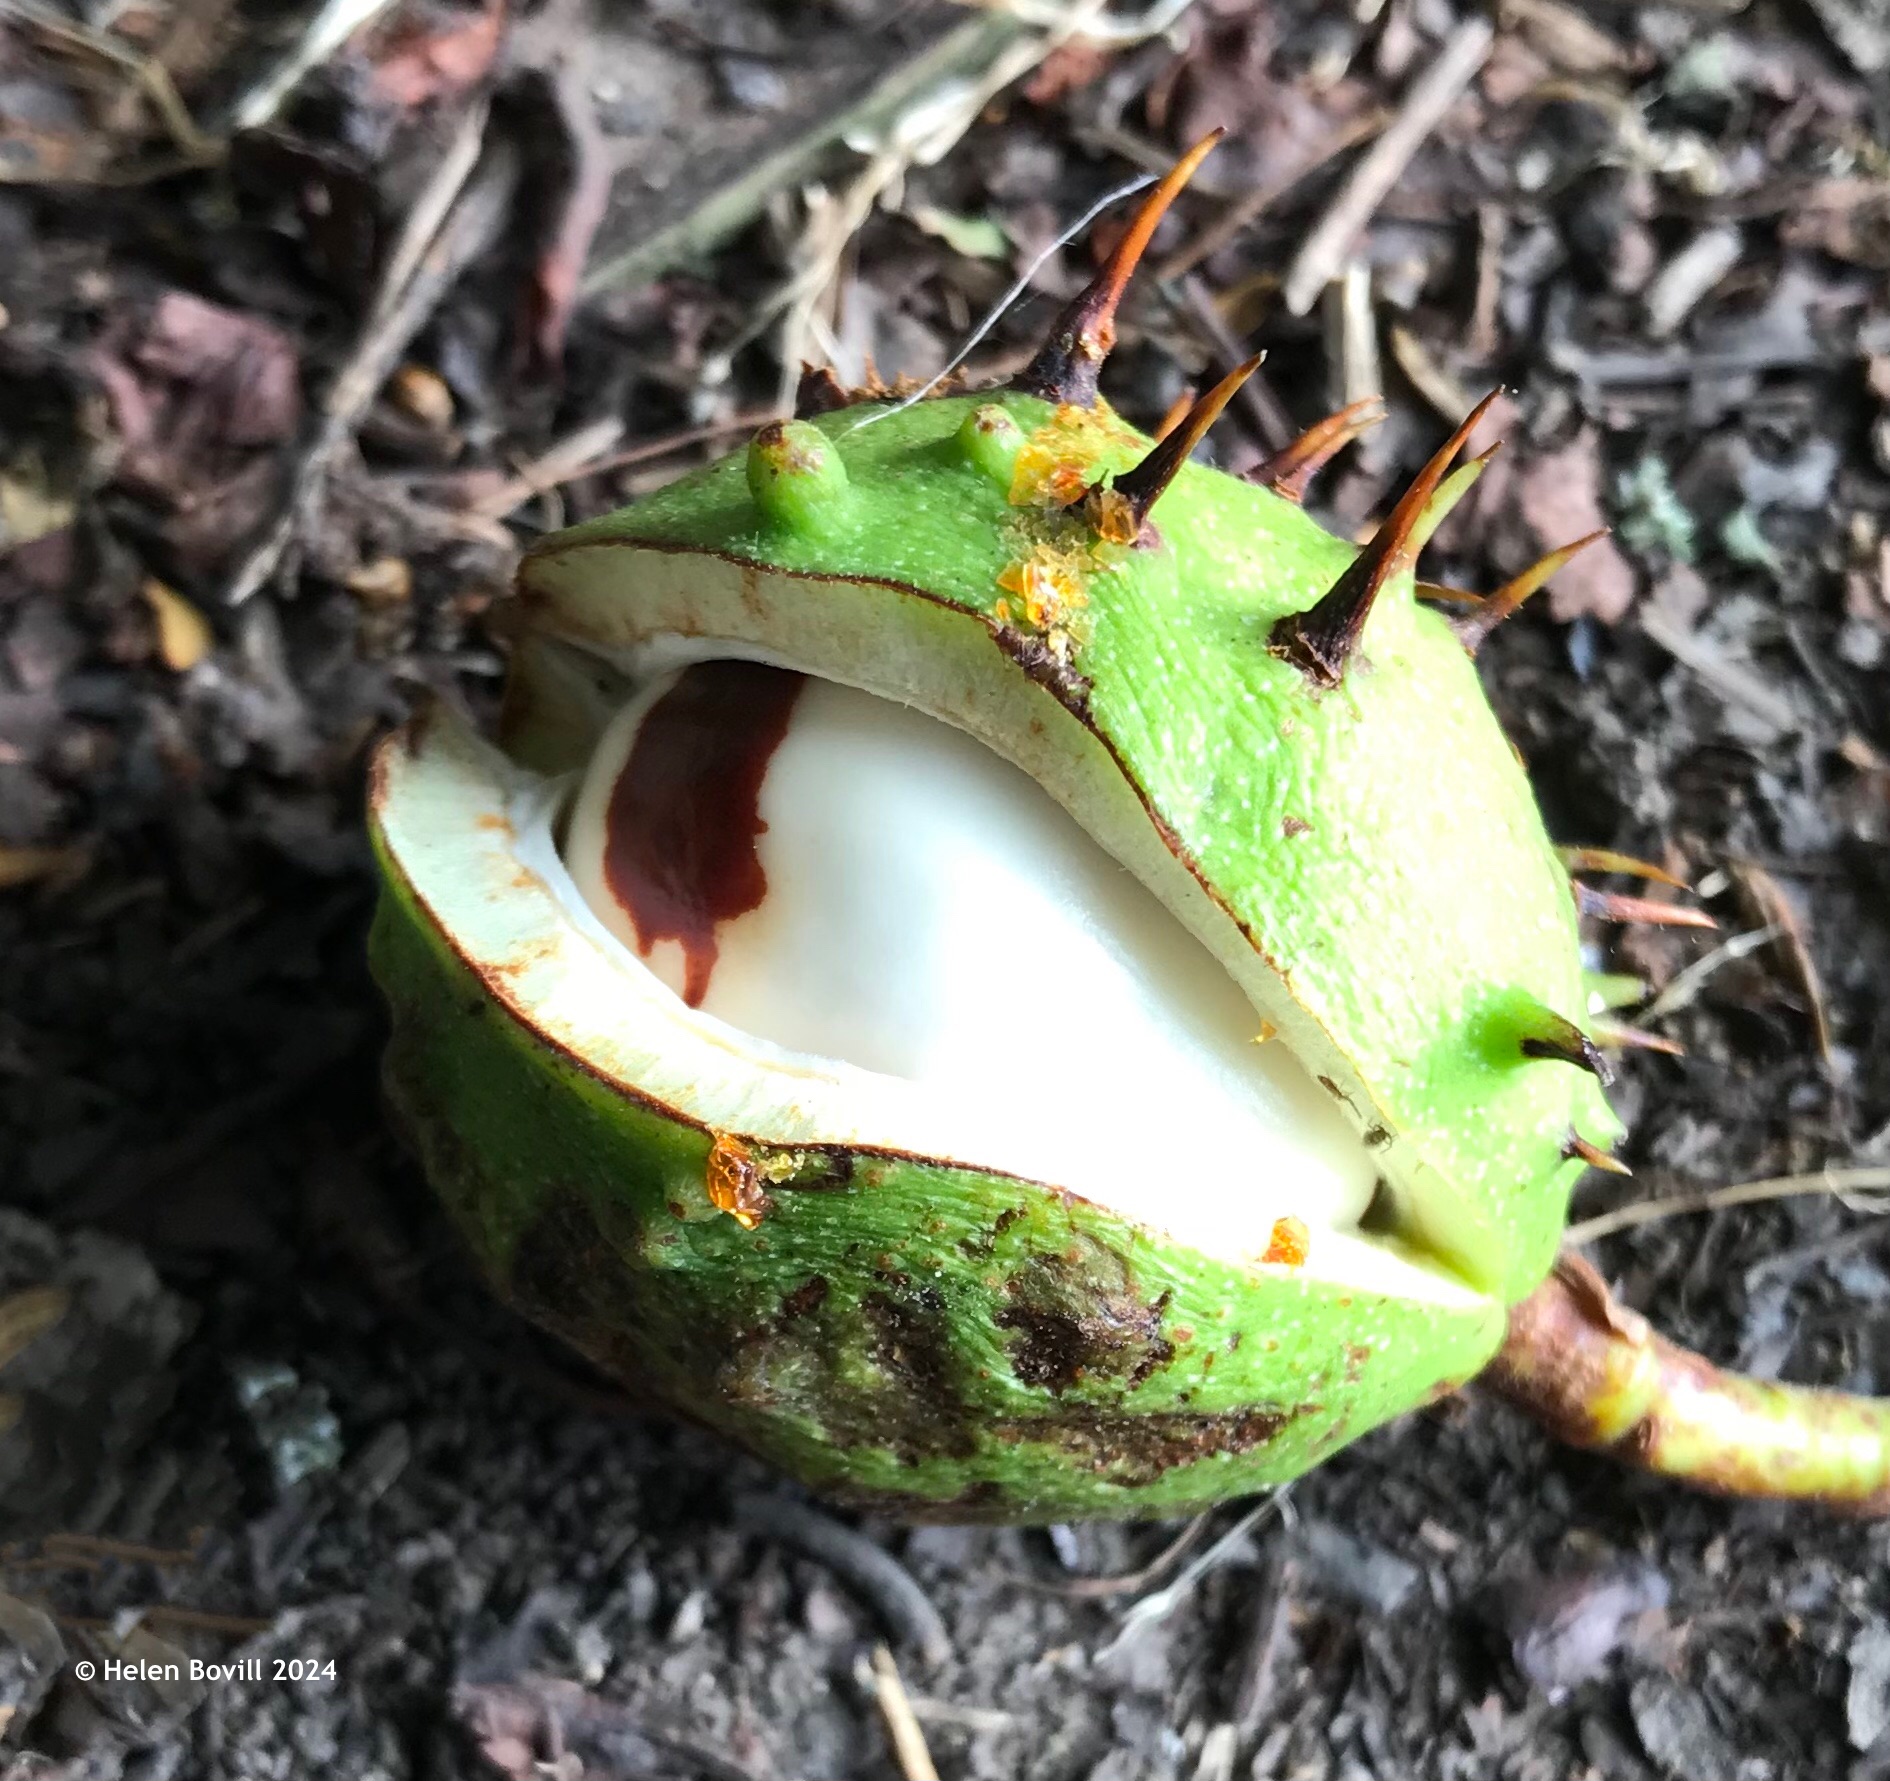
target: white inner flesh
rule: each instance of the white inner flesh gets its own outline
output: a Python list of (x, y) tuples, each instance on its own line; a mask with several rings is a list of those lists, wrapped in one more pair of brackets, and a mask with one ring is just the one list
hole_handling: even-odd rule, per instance
[[(835, 1060), (922, 1088), (942, 1129), (963, 1134), (953, 1159), (1052, 1183), (1218, 1252), (1259, 1255), (1281, 1215), (1333, 1230), (1356, 1226), (1377, 1181), (1372, 1159), (1330, 1098), (1278, 1042), (1256, 1043), (1261, 1022), (1245, 997), (1202, 946), (1027, 776), (972, 739), (924, 714), (834, 683), (808, 680), (761, 786), (757, 850), (769, 889), (760, 907), (718, 929), (719, 953), (700, 1012), (778, 1066), (781, 1047), (813, 1072)], [(607, 728), (570, 811), (564, 853), (573, 883), (594, 916), (633, 958), (638, 938), (604, 878), (605, 813), (646, 711), (673, 681), (648, 686)], [(680, 1000), (684, 961), (679, 943), (660, 940), (644, 963)]]

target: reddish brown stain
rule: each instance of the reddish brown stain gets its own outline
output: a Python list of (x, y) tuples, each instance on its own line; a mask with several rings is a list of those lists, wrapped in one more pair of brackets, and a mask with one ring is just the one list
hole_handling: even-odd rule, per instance
[(759, 817), (759, 795), (770, 761), (784, 736), (805, 676), (768, 665), (730, 660), (698, 664), (686, 670), (647, 713), (611, 794), (606, 820), (604, 880), (634, 926), (639, 952), (647, 957), (660, 940), (678, 940), (685, 957), (684, 999), (691, 1007), (702, 1004), (718, 953), (718, 928), (760, 906), (768, 888), (756, 845), (766, 826)]

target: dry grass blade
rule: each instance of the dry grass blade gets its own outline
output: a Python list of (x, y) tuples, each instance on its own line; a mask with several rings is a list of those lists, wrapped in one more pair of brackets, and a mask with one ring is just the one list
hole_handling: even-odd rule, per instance
[(1723, 967), (1758, 950), (1778, 937), (1778, 928), (1767, 927), (1734, 936), (1678, 974), (1652, 1003), (1639, 1012), (1638, 1020), (1644, 1025), (1689, 1006), (1708, 979)]
[[(1674, 1217), (1788, 1198), (1824, 1195), (1839, 1197), (1857, 1194), (1890, 1192), (1890, 1167), (1864, 1167), (1773, 1177), (1651, 1200), (1625, 1206), (1570, 1225), (1564, 1232), (1564, 1244), (1581, 1246), (1621, 1230)], [(1869, 1206), (1873, 1214), (1890, 1210), (1890, 1206)]]
[(1833, 1061), (1832, 1035), (1821, 978), (1811, 954), (1801, 917), (1788, 894), (1772, 875), (1753, 862), (1734, 862), (1729, 869), (1761, 922), (1776, 931), (1783, 956), (1802, 993), (1821, 1060), (1828, 1069)]
[(893, 1655), (885, 1643), (875, 1644), (872, 1656), (876, 1698), (904, 1781), (939, 1781), (938, 1773)]
[(1149, 1588), (1197, 1545), (1210, 1526), (1211, 1515), (1204, 1513), (1195, 1517), (1159, 1552), (1145, 1564), (1132, 1571), (1103, 1576), (1082, 1577), (1054, 1583), (1019, 1578), (1023, 1586), (1035, 1591), (1074, 1600), (1101, 1600), (1118, 1595), (1139, 1593)]
[(65, 1314), (70, 1304), (70, 1294), (65, 1288), (49, 1285), (25, 1289), (0, 1301), (0, 1368), (5, 1366), (23, 1352), (38, 1337), (54, 1326)]

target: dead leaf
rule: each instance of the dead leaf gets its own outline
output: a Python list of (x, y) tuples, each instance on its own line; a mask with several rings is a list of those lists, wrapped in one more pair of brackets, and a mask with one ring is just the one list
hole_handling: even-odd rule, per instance
[(380, 607), (401, 605), (411, 597), (413, 582), (411, 565), (402, 557), (385, 556), (363, 564), (348, 575), (344, 586), (366, 605)]
[(0, 1367), (4, 1367), (62, 1319), (70, 1307), (71, 1295), (66, 1288), (52, 1284), (20, 1290), (0, 1301)]
[(140, 590), (156, 622), (159, 655), (168, 668), (183, 673), (198, 664), (214, 646), (214, 634), (204, 614), (188, 600), (154, 578), (147, 578)]
[(40, 881), (76, 874), (84, 860), (83, 850), (73, 847), (0, 844), (0, 891)]
[(409, 363), (400, 367), (389, 381), (387, 392), (390, 401), (406, 414), (436, 432), (443, 432), (451, 425), (455, 410), (453, 396), (445, 381), (435, 372), (419, 364)]
[(117, 478), (172, 505), (229, 475), (244, 453), (290, 439), (300, 427), (302, 409), (297, 356), (287, 334), (262, 318), (227, 309), (180, 290), (163, 293), (142, 315), (110, 330), (93, 351), (91, 365), (105, 392), (123, 447)]
[(1046, 107), (1054, 105), (1072, 93), (1092, 85), (1110, 65), (1114, 54), (1106, 47), (1078, 36), (1057, 46), (1038, 66), (1023, 88), (1023, 95), (1030, 103)]
[(454, 14), (452, 22), (440, 26), (410, 25), (393, 34), (376, 60), (368, 88), (373, 100), (407, 109), (463, 94), (490, 74), (502, 41), (507, 20), (506, 0), (491, 0), (476, 15)]
[[(1585, 427), (1562, 449), (1521, 459), (1515, 475), (1517, 511), (1539, 552), (1553, 550), (1609, 524), (1601, 502), (1602, 472), (1595, 430)], [(1552, 615), (1562, 623), (1587, 614), (1610, 626), (1619, 623), (1633, 603), (1636, 586), (1633, 568), (1609, 538), (1604, 538), (1572, 560), (1549, 585), (1547, 593)]]
[(562, 139), (562, 193), (555, 206), (554, 219), (535, 260), (524, 328), (527, 367), (541, 374), (553, 372), (561, 365), (566, 333), (593, 240), (607, 213), (613, 172), (606, 139), (598, 124), (588, 82), (576, 66), (568, 64), (542, 77), (549, 112)]

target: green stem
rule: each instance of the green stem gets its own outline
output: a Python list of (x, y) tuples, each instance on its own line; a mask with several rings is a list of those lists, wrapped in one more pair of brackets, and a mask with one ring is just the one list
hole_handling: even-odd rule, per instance
[(1728, 1495), (1811, 1500), (1862, 1515), (1890, 1514), (1890, 1401), (1758, 1381), (1730, 1374), (1652, 1331), (1642, 1317), (1615, 1304), (1599, 1274), (1581, 1257), (1565, 1253), (1550, 1278), (1511, 1313), (1506, 1343), (1483, 1377), (1497, 1391), (1572, 1445), (1606, 1451), (1642, 1468)]

